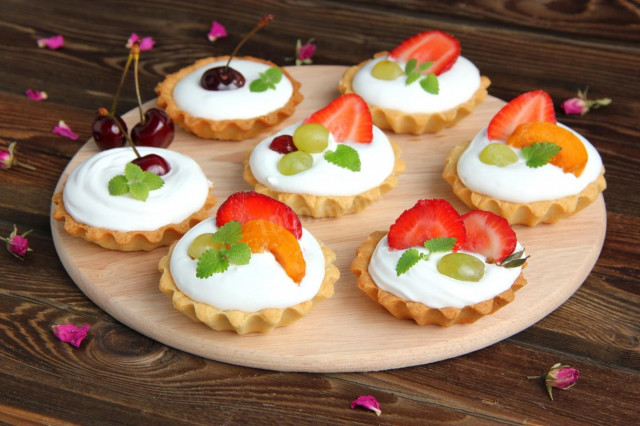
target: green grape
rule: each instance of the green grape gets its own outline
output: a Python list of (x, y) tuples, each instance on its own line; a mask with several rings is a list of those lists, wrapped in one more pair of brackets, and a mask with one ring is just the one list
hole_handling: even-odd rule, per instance
[(308, 123), (300, 126), (294, 131), (293, 138), (294, 145), (300, 150), (309, 153), (319, 153), (325, 150), (328, 146), (329, 132), (323, 125), (315, 123)]
[(198, 259), (206, 251), (210, 249), (218, 249), (222, 248), (222, 242), (213, 242), (211, 238), (213, 235), (213, 233), (204, 233), (195, 238), (192, 242), (188, 249), (188, 255), (193, 259)]
[(301, 151), (294, 151), (283, 156), (279, 161), (277, 166), (279, 171), (284, 175), (288, 176), (297, 174), (311, 168), (313, 161), (313, 157), (308, 153)]
[(442, 274), (458, 280), (467, 281), (472, 281), (477, 282), (484, 276), (484, 262), (471, 255), (463, 253), (449, 253), (440, 259), (437, 266), (438, 271)]
[(392, 61), (388, 60), (382, 60), (373, 67), (371, 71), (371, 75), (375, 78), (383, 80), (394, 80), (400, 76), (405, 75), (403, 69), (396, 63)]
[(494, 165), (502, 167), (512, 164), (518, 161), (518, 155), (507, 145), (503, 143), (490, 143), (482, 150), (479, 156), (481, 162), (490, 165)]

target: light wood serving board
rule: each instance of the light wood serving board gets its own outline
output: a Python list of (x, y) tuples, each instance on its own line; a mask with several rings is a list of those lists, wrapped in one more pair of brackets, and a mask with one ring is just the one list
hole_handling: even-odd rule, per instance
[[(349, 372), (382, 370), (429, 363), (462, 355), (496, 343), (528, 327), (549, 314), (573, 294), (585, 280), (599, 256), (605, 236), (606, 212), (602, 196), (580, 213), (556, 224), (532, 227), (515, 226), (518, 238), (531, 256), (524, 275), (529, 284), (518, 291), (514, 302), (471, 325), (455, 325), (449, 328), (416, 325), (413, 321), (396, 319), (357, 288), (355, 276), (348, 270), (356, 249), (373, 230), (387, 230), (399, 214), (421, 198), (446, 198), (462, 213), (469, 211), (457, 198), (441, 176), (446, 154), (455, 146), (471, 139), (503, 105), (503, 101), (489, 96), (475, 111), (454, 127), (431, 136), (389, 135), (400, 145), (407, 170), (399, 177), (399, 186), (362, 212), (336, 219), (301, 218), (304, 226), (336, 252), (341, 276), (335, 287), (335, 295), (322, 303), (295, 324), (264, 334), (238, 335), (232, 332), (218, 332), (190, 319), (173, 309), (170, 298), (158, 291), (158, 260), (168, 252), (166, 247), (149, 252), (129, 253), (110, 251), (65, 233), (60, 222), (51, 220), (53, 238), (60, 258), (71, 278), (90, 299), (121, 322), (147, 336), (175, 348), (211, 359), (245, 366), (284, 371), (325, 372)], [(176, 137), (170, 148), (193, 157), (213, 182), (218, 204), (211, 213), (233, 192), (252, 189), (242, 178), (242, 161), (247, 151), (263, 137), (240, 142), (205, 141), (176, 128)], [(337, 66), (302, 66), (287, 69), (301, 83), (305, 100), (299, 105), (295, 114), (277, 128), (282, 128), (304, 118), (339, 95), (337, 84), (345, 68)], [(91, 139), (77, 153), (60, 178), (57, 191), (74, 167), (98, 151)], [(138, 111), (132, 110), (123, 117), (131, 128), (138, 120)]]

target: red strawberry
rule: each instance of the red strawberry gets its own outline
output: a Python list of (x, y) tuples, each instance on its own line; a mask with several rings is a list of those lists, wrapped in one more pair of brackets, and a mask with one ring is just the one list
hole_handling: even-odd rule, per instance
[(367, 105), (361, 97), (354, 93), (343, 95), (335, 99), (325, 107), (312, 114), (305, 122), (322, 124), (331, 132), (337, 142), (349, 141), (365, 143), (369, 143), (373, 140), (372, 125), (372, 117)]
[(507, 221), (500, 216), (488, 211), (478, 210), (474, 210), (461, 216), (465, 226), (466, 232), (466, 239), (461, 249), (471, 252), (482, 254), (489, 260), (499, 262), (514, 252), (517, 241), (516, 235)]
[(459, 214), (448, 201), (441, 199), (426, 199), (417, 201), (415, 206), (403, 212), (391, 227), (388, 236), (389, 247), (393, 249), (404, 249), (417, 246), (422, 246), (426, 240), (439, 237), (456, 237), (456, 243), (453, 250), (458, 250), (465, 241), (465, 228)]
[(287, 205), (268, 196), (252, 191), (246, 192), (238, 192), (233, 194), (219, 207), (216, 218), (216, 224), (219, 228), (226, 223), (233, 220), (245, 223), (250, 220), (263, 219), (273, 222), (287, 229), (299, 240), (302, 234), (302, 225), (296, 213)]
[(441, 31), (434, 30), (420, 33), (409, 38), (401, 43), (389, 53), (389, 57), (393, 58), (401, 62), (407, 62), (411, 59), (415, 59), (421, 64), (428, 61), (432, 61), (433, 65), (423, 72), (426, 74), (431, 73), (438, 75), (450, 69), (456, 61), (460, 53), (460, 45), (457, 39), (450, 35)]
[(501, 109), (493, 118), (490, 122), (488, 128), (488, 138), (494, 140), (501, 140), (506, 141), (509, 135), (511, 135), (519, 125), (532, 122), (545, 122), (556, 123), (556, 121), (553, 103), (549, 95), (544, 90), (535, 90), (520, 95), (512, 100)]

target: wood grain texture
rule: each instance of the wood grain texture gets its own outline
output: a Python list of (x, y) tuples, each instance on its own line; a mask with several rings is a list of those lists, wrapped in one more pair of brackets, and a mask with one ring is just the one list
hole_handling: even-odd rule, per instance
[[(0, 234), (7, 235), (15, 222), (21, 230), (33, 229), (29, 239), (34, 250), (22, 262), (0, 251), (0, 423), (147, 424), (245, 424), (268, 423), (301, 424), (436, 424), (440, 423), (635, 424), (640, 396), (640, 260), (637, 243), (640, 226), (640, 144), (640, 100), (640, 60), (638, 2), (634, 0), (491, 1), (463, 0), (453, 2), (324, 0), (207, 2), (203, 0), (146, 1), (6, 0), (0, 2), (0, 54), (4, 64), (0, 68), (0, 142), (18, 140), (21, 159), (38, 166), (38, 173), (22, 169), (0, 170)], [(130, 329), (99, 308), (76, 287), (57, 258), (49, 225), (50, 197), (66, 165), (90, 136), (90, 124), (98, 106), (109, 106), (126, 59), (125, 42), (131, 32), (155, 37), (156, 48), (142, 54), (142, 98), (154, 98), (153, 86), (166, 75), (202, 57), (228, 53), (264, 12), (276, 13), (276, 19), (243, 47), (242, 53), (290, 65), (296, 39), (316, 38), (315, 64), (352, 65), (417, 32), (437, 27), (460, 38), (463, 53), (493, 80), (489, 95), (506, 100), (527, 90), (541, 88), (550, 92), (560, 120), (587, 137), (599, 149), (607, 171), (607, 235), (597, 264), (576, 293), (550, 315), (520, 333), (488, 348), (446, 361), (377, 373), (304, 374), (272, 372), (211, 361), (165, 346)], [(579, 368), (582, 376), (574, 389), (555, 392), (551, 402), (540, 382), (524, 378), (542, 372), (557, 361)], [(583, 116), (564, 116), (559, 103), (589, 85), (590, 98), (611, 97), (614, 104)], [(79, 349), (58, 342), (51, 332), (50, 325), (69, 322), (92, 324), (91, 334)], [(349, 402), (362, 393), (374, 395), (381, 403), (383, 416), (349, 408)], [(35, 40), (56, 34), (65, 35), (65, 47), (57, 51), (36, 48)], [(76, 142), (51, 134), (51, 128), (62, 118), (81, 136)], [(212, 19), (225, 24), (229, 37), (210, 44), (206, 38)], [(122, 113), (136, 106), (130, 79), (118, 109)], [(45, 89), (51, 98), (43, 103), (24, 98), (26, 88)]]

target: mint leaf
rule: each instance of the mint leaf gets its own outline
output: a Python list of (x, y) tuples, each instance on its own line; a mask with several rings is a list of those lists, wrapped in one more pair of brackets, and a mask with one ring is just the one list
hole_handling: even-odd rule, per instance
[(455, 245), (457, 239), (454, 237), (439, 237), (433, 238), (428, 240), (424, 242), (424, 246), (430, 253), (451, 251)]
[(424, 91), (433, 94), (439, 94), (439, 83), (437, 78), (435, 74), (429, 74), (420, 81), (420, 85)]
[(125, 166), (125, 170), (124, 175), (127, 179), (129, 181), (136, 181), (141, 180), (144, 172), (140, 167), (135, 164), (131, 163), (127, 163)]
[(417, 60), (415, 59), (411, 59), (406, 63), (405, 68), (405, 74), (409, 75), (411, 73), (414, 71), (417, 65)]
[(418, 262), (424, 257), (418, 250), (414, 249), (408, 249), (401, 255), (396, 266), (397, 277), (405, 273)]
[(339, 144), (335, 151), (329, 151), (325, 152), (324, 157), (327, 161), (340, 167), (348, 169), (355, 172), (360, 171), (361, 167), (361, 164), (358, 152), (353, 148), (343, 144)]
[(196, 271), (196, 277), (201, 278), (207, 278), (216, 273), (224, 272), (229, 267), (229, 260), (223, 256), (220, 250), (209, 249), (203, 253), (198, 260)]
[(241, 228), (241, 223), (237, 221), (229, 221), (218, 229), (212, 237), (212, 241), (216, 242), (220, 242), (224, 244), (233, 244), (239, 242), (242, 237)]
[(258, 79), (253, 81), (250, 84), (250, 91), (253, 92), (262, 92), (266, 91), (269, 87), (267, 82), (266, 82), (262, 80)]
[(141, 182), (130, 182), (129, 185), (129, 192), (132, 197), (141, 201), (145, 201), (149, 195), (149, 188), (145, 183)]
[(405, 82), (405, 85), (409, 85), (418, 80), (421, 76), (421, 75), (418, 71), (414, 71), (414, 72), (409, 73)]
[(164, 184), (164, 180), (159, 176), (153, 173), (144, 171), (142, 177), (140, 181), (147, 186), (149, 191), (155, 190), (161, 188)]
[(249, 246), (245, 243), (236, 243), (231, 245), (229, 249), (226, 251), (226, 255), (230, 262), (237, 265), (245, 265), (249, 263), (251, 256), (251, 250)]
[(280, 82), (282, 78), (282, 71), (280, 68), (276, 67), (272, 67), (268, 69), (264, 73), (271, 83), (276, 84)]
[(526, 161), (526, 165), (531, 168), (535, 168), (540, 167), (548, 163), (561, 149), (561, 147), (554, 143), (548, 142), (534, 142), (533, 144), (522, 149), (522, 154)]
[(422, 72), (423, 71), (427, 69), (432, 66), (434, 62), (432, 61), (427, 61), (425, 62), (419, 66), (419, 68)]
[(277, 67), (271, 67), (264, 72), (259, 74), (259, 78), (251, 82), (249, 87), (251, 92), (263, 92), (269, 89), (276, 90), (276, 84), (280, 82), (282, 78), (282, 70)]
[(109, 194), (114, 196), (123, 195), (129, 193), (129, 185), (127, 180), (125, 176), (121, 175), (114, 176), (109, 182), (108, 185)]
[(456, 238), (452, 237), (439, 237), (437, 238), (433, 238), (428, 240), (423, 243), (425, 249), (429, 251), (427, 254), (421, 253), (417, 250), (412, 248), (405, 251), (400, 257), (396, 266), (396, 271), (398, 277), (408, 271), (412, 267), (421, 260), (428, 260), (431, 254), (437, 252), (446, 252), (452, 250), (456, 242)]
[(164, 181), (161, 177), (150, 172), (143, 171), (140, 167), (132, 163), (126, 163), (125, 168), (124, 175), (118, 175), (114, 177), (109, 181), (108, 186), (109, 194), (115, 196), (130, 194), (132, 197), (141, 201), (146, 201), (150, 191), (158, 189), (164, 185)]

